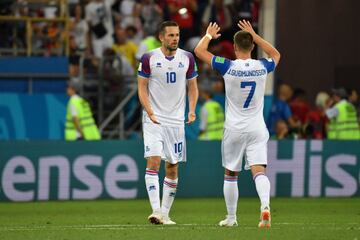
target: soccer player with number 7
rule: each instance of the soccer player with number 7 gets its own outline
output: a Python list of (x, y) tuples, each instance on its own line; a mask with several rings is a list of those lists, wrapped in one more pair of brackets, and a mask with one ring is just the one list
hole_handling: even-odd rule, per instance
[[(194, 57), (190, 52), (178, 48), (180, 34), (180, 30), (178, 24), (172, 21), (166, 21), (161, 24), (159, 28), (159, 38), (161, 42), (161, 47), (154, 50), (143, 55), (140, 62), (138, 72), (138, 95), (144, 109), (143, 114), (144, 156), (147, 161), (145, 176), (146, 187), (152, 209), (152, 212), (148, 219), (152, 224), (161, 224), (168, 225), (176, 223), (169, 218), (169, 213), (175, 197), (178, 181), (178, 162), (186, 162), (186, 148), (184, 123), (186, 92), (188, 87), (189, 109), (187, 123), (190, 124), (196, 120), (195, 109), (198, 97), (197, 78), (197, 69)], [(165, 177), (163, 183), (163, 195), (161, 205), (160, 202), (160, 193), (158, 173), (161, 160), (165, 160)]]
[[(224, 134), (222, 142), (222, 164), (225, 169), (224, 183), (223, 188), (227, 211), (227, 215), (225, 220), (220, 221), (219, 226), (237, 226), (237, 220), (236, 214), (238, 197), (238, 172), (242, 170), (242, 163), (244, 155), (245, 157), (245, 170), (251, 169), (252, 175), (255, 182), (257, 192), (261, 203), (259, 228), (271, 227), (270, 206), (270, 183), (265, 173), (267, 162), (267, 143), (269, 138), (269, 134), (264, 121), (263, 114), (266, 75), (274, 70), (280, 59), (280, 54), (272, 45), (256, 34), (249, 21), (239, 21), (238, 25), (241, 30), (235, 33), (234, 38), (234, 48), (236, 60), (230, 60), (219, 56), (215, 56), (207, 50), (210, 40), (220, 38), (220, 27), (215, 23), (210, 23), (207, 29), (206, 34), (199, 42), (194, 51), (197, 57), (209, 65), (215, 70), (222, 74), (225, 82), (226, 104), (226, 112), (224, 130)], [(257, 60), (251, 59), (251, 54), (255, 43), (270, 57), (266, 59)]]

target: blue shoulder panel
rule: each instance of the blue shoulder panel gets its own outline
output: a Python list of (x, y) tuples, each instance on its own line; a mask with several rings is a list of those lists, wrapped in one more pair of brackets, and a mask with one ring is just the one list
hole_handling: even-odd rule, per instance
[(230, 67), (232, 61), (223, 57), (215, 56), (212, 58), (212, 67), (213, 69), (218, 71), (221, 75), (224, 75)]
[(275, 67), (275, 63), (273, 59), (267, 59), (263, 58), (258, 60), (264, 65), (265, 69), (266, 68), (268, 73), (270, 73), (270, 72), (274, 71)]

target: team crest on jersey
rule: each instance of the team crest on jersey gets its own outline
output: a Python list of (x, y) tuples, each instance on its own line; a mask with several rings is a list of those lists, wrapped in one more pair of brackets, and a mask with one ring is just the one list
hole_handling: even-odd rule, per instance
[(162, 67), (160, 62), (159, 61), (156, 65), (157, 68), (161, 68)]
[(182, 62), (179, 62), (178, 68), (184, 68), (184, 64), (183, 66)]

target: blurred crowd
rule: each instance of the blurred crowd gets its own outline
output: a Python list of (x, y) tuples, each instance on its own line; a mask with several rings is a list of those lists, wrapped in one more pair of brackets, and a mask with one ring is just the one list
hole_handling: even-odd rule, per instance
[[(257, 25), (260, 0), (136, 0), (94, 0), (87, 2), (79, 2), (72, 7), (73, 17), (70, 36), (71, 64), (70, 74), (75, 77), (78, 73), (78, 59), (82, 55), (94, 57), (92, 63), (96, 65), (96, 60), (104, 56), (117, 59), (111, 64), (120, 70), (121, 75), (132, 75), (136, 73), (138, 63), (143, 53), (161, 45), (157, 39), (157, 27), (163, 20), (175, 20), (179, 25), (181, 30), (180, 47), (189, 51), (193, 51), (195, 45), (203, 34), (209, 22), (214, 21), (218, 22), (222, 28), (223, 36), (221, 41), (213, 44), (213, 50), (232, 59), (236, 56), (234, 56), (231, 37), (234, 31), (239, 28), (235, 25), (239, 19), (245, 18), (251, 20), (256, 27)], [(200, 73), (204, 68), (201, 64), (199, 68)]]
[[(62, 21), (31, 21), (31, 42), (32, 56), (41, 56), (66, 55), (66, 41), (68, 42), (69, 74), (73, 81), (83, 81), (84, 93), (90, 93), (95, 90), (89, 84), (92, 79), (99, 78), (103, 80), (106, 95), (104, 97), (105, 111), (112, 111), (128, 91), (128, 83), (136, 81), (137, 66), (142, 55), (146, 52), (160, 46), (156, 31), (160, 23), (165, 20), (175, 20), (179, 25), (181, 30), (179, 47), (192, 52), (200, 38), (204, 33), (209, 22), (217, 22), (222, 30), (221, 40), (212, 41), (209, 47), (214, 54), (223, 56), (235, 60), (232, 41), (233, 33), (239, 29), (237, 24), (240, 19), (245, 19), (249, 20), (257, 32), (259, 13), (261, 0), (66, 0), (43, 1), (39, 0), (17, 0), (12, 4), (10, 4), (6, 11), (1, 11), (0, 15), (54, 19), (69, 18), (69, 25)], [(26, 22), (12, 21), (0, 28), (0, 35), (5, 37), (0, 39), (0, 48), (26, 48), (29, 42), (26, 38)], [(211, 86), (213, 96), (224, 109), (225, 104), (224, 89), (224, 84), (221, 76), (200, 61), (198, 63), (199, 84)], [(97, 98), (89, 99), (93, 106), (97, 106)], [(137, 106), (139, 102), (135, 99), (131, 101), (133, 106)], [(62, 10), (64, 1), (66, 5), (66, 11)], [(129, 122), (140, 115), (136, 113)], [(254, 55), (258, 54), (254, 50)], [(132, 107), (128, 107), (131, 112)]]
[[(32, 47), (34, 55), (59, 55), (64, 54), (64, 39), (68, 39), (70, 47), (70, 75), (75, 76), (79, 74), (79, 62), (82, 56), (93, 59), (92, 64), (97, 65), (96, 59), (100, 59), (104, 56), (118, 57), (124, 75), (133, 75), (137, 68), (138, 60), (147, 48), (147, 38), (156, 36), (157, 25), (164, 20), (173, 20), (177, 22), (181, 29), (180, 47), (193, 52), (195, 45), (203, 34), (210, 21), (216, 21), (222, 29), (222, 36), (221, 41), (213, 43), (212, 50), (234, 60), (232, 41), (233, 34), (238, 28), (236, 24), (240, 19), (246, 19), (252, 22), (253, 26), (257, 29), (260, 4), (261, 0), (68, 0), (66, 13), (62, 12), (61, 0), (53, 1), (27, 0), (18, 0), (9, 6), (7, 11), (3, 10), (1, 15), (18, 16), (44, 17), (49, 19), (60, 18), (66, 16), (70, 16), (70, 24), (67, 28), (63, 22), (32, 22)], [(0, 34), (7, 37), (0, 42), (0, 48), (15, 46), (20, 47), (26, 47), (25, 22), (18, 22), (8, 22), (11, 26), (4, 27)], [(43, 4), (33, 4), (39, 1)]]
[(356, 89), (347, 89), (342, 87), (333, 89), (328, 93), (324, 91), (317, 94), (314, 105), (308, 101), (306, 92), (302, 89), (298, 88), (293, 89), (290, 85), (282, 84), (277, 88), (277, 96), (274, 101), (268, 118), (266, 122), (268, 128), (272, 139), (324, 139), (349, 140), (360, 139), (359, 124), (359, 119), (360, 107), (358, 97), (358, 93)]
[[(31, 47), (33, 55), (40, 55), (44, 56), (55, 55), (64, 55), (65, 51), (65, 45), (64, 43), (67, 37), (67, 33), (65, 30), (65, 20), (61, 21), (58, 20), (66, 16), (66, 7), (59, 2), (65, 0), (52, 1), (30, 0), (17, 0), (15, 1), (7, 0), (0, 3), (0, 15), (13, 17), (11, 21), (0, 21), (0, 47), (2, 50), (6, 49), (15, 50), (17, 55), (25, 55), (29, 43)], [(34, 20), (29, 22), (25, 21), (26, 17), (30, 17)], [(23, 20), (15, 21), (16, 17)], [(40, 19), (46, 19), (44, 21)]]
[[(33, 56), (65, 55), (65, 46), (64, 42), (68, 42), (69, 50), (69, 73), (71, 77), (76, 78), (85, 73), (90, 69), (96, 69), (103, 65), (103, 77), (110, 86), (110, 91), (117, 92), (124, 88), (119, 83), (124, 76), (129, 76), (135, 79), (138, 63), (143, 53), (160, 46), (157, 36), (157, 27), (163, 20), (175, 20), (181, 28), (180, 47), (192, 52), (200, 38), (204, 33), (209, 22), (217, 22), (222, 30), (221, 40), (215, 40), (210, 43), (209, 50), (216, 55), (220, 55), (230, 59), (235, 59), (232, 41), (233, 33), (238, 30), (237, 22), (241, 19), (249, 20), (257, 32), (261, 0), (67, 0), (48, 1), (34, 0), (18, 0), (1, 8), (0, 15), (54, 19), (61, 18), (70, 19), (69, 24), (65, 21), (31, 21), (31, 40)], [(358, 118), (359, 110), (358, 95), (355, 89), (338, 88), (328, 93), (323, 91), (317, 94), (315, 104), (310, 104), (305, 91), (299, 88), (293, 89), (290, 85), (282, 84), (278, 88), (268, 117), (266, 121), (272, 139), (337, 139), (360, 138)], [(202, 63), (198, 62), (200, 93), (202, 105), (212, 100), (219, 103), (223, 110), (225, 106), (224, 85), (222, 77)], [(11, 48), (15, 46), (26, 48), (26, 23), (20, 21), (0, 22), (0, 48)], [(200, 137), (204, 139), (205, 122), (200, 122)], [(218, 111), (215, 119), (223, 119), (223, 113)], [(208, 107), (207, 111), (203, 109), (199, 115), (207, 115), (203, 113), (210, 112), (212, 107)], [(221, 138), (221, 132), (214, 134), (216, 139)], [(256, 49), (253, 57), (257, 57)], [(351, 137), (351, 131), (356, 133)], [(214, 109), (219, 107), (212, 104)], [(66, 3), (65, 9), (62, 4)]]

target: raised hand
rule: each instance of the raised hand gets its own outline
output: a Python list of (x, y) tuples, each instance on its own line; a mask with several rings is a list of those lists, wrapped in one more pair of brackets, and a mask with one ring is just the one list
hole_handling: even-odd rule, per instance
[(241, 20), (240, 20), (238, 24), (238, 25), (240, 29), (248, 32), (253, 36), (256, 34), (252, 27), (251, 23), (249, 21)]
[(209, 26), (207, 27), (206, 34), (210, 34), (214, 40), (215, 39), (216, 39), (220, 37), (222, 35), (218, 32), (220, 31), (220, 27), (218, 26), (216, 22), (210, 22)]

